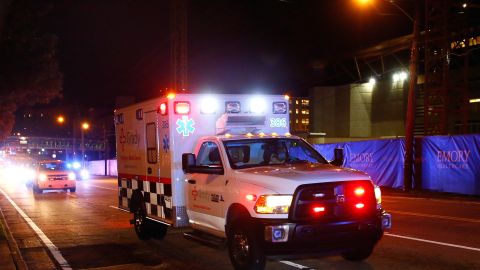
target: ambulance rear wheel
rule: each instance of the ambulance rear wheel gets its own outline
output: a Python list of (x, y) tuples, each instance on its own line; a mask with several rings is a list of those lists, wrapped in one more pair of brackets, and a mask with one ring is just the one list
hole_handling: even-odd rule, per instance
[(149, 228), (146, 217), (145, 210), (140, 206), (138, 206), (134, 212), (133, 223), (135, 231), (139, 239), (144, 240), (148, 240), (151, 236)]
[(248, 225), (248, 221), (244, 220), (235, 222), (231, 227), (228, 234), (228, 247), (230, 259), (235, 269), (240, 270), (260, 270), (265, 268), (265, 261), (266, 263), (265, 255), (261, 247), (260, 239), (256, 235), (252, 226)]
[(69, 189), (71, 193), (76, 192), (76, 188), (71, 188)]
[(342, 257), (347, 260), (352, 261), (361, 261), (366, 259), (372, 254), (373, 250), (373, 246), (364, 246), (366, 247), (362, 247), (358, 248), (342, 253)]

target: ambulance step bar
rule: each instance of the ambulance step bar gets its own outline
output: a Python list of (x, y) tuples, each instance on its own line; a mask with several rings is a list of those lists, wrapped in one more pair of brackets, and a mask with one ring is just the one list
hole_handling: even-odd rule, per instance
[(226, 239), (225, 239), (205, 233), (197, 230), (193, 230), (192, 232), (185, 232), (183, 236), (187, 239), (196, 241), (201, 243), (215, 248), (222, 249), (226, 248)]

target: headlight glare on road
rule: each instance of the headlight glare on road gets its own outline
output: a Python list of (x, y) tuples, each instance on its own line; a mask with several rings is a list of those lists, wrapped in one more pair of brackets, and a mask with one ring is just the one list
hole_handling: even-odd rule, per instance
[(90, 179), (89, 178), (89, 174), (88, 170), (84, 169), (83, 168), (80, 172), (81, 179), (84, 180)]
[(261, 195), (257, 201), (254, 208), (255, 212), (262, 214), (288, 214), (289, 208), (291, 204), (292, 199), (292, 195)]

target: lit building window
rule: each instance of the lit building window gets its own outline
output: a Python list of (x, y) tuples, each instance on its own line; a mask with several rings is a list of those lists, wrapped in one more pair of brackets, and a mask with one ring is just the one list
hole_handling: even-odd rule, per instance
[(309, 100), (303, 99), (301, 100), (302, 104), (302, 105), (307, 106), (309, 105)]
[(299, 114), (299, 109), (295, 109), (295, 114)]
[(309, 123), (309, 119), (308, 118), (304, 119), (306, 118), (302, 119), (302, 124), (304, 124), (308, 125)]
[(297, 99), (295, 102), (298, 106), (299, 102)]
[(295, 119), (296, 124), (300, 123), (299, 122), (299, 120), (297, 119)]
[(302, 109), (301, 114), (305, 115), (309, 115), (309, 110), (307, 109)]

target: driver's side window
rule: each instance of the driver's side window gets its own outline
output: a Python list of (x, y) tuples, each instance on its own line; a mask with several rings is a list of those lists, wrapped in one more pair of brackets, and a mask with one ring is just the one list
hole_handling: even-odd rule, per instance
[(201, 146), (198, 154), (197, 161), (197, 165), (202, 166), (218, 166), (222, 164), (221, 161), (220, 153), (217, 145), (213, 142), (203, 142)]

